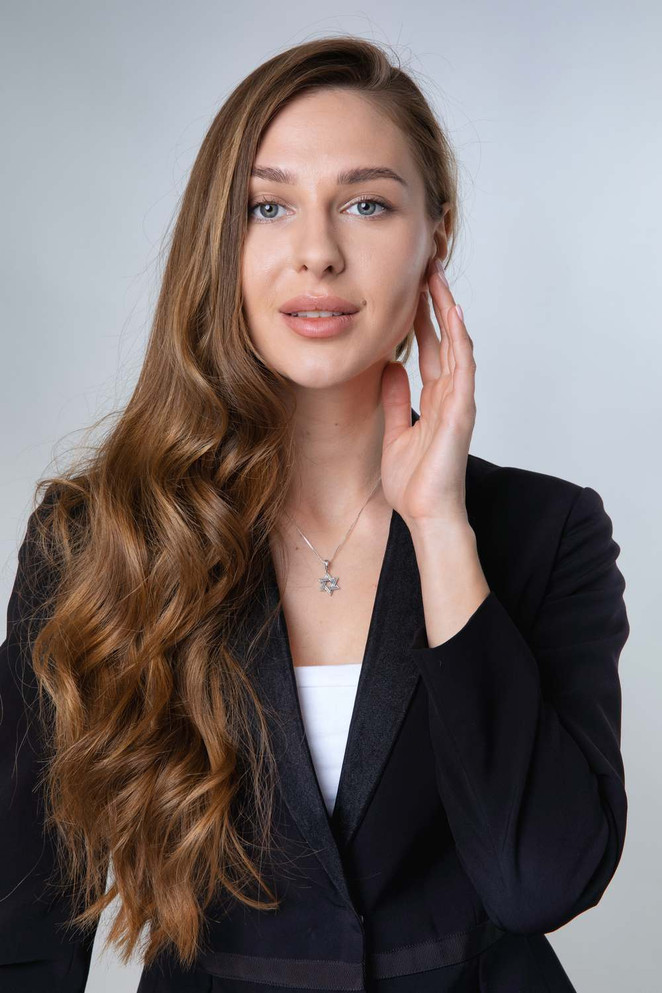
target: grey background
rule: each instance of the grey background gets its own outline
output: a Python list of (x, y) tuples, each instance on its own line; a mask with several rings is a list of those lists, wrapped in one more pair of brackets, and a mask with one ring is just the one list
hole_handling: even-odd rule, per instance
[[(621, 657), (624, 756), (630, 807), (623, 861), (600, 904), (549, 937), (579, 992), (652, 990), (660, 905), (659, 832), (660, 679), (659, 640), (660, 333), (660, 12), (655, 2), (475, 2), (367, 2), (329, 17), (328, 5), (309, 1), (282, 5), (246, 0), (238, 6), (209, 2), (25, 2), (3, 4), (2, 79), (2, 377), (0, 431), (0, 597), (3, 621), (34, 484), (77, 444), (91, 422), (127, 399), (138, 373), (159, 277), (157, 254), (202, 138), (219, 106), (240, 79), (274, 53), (306, 39), (347, 31), (393, 46), (417, 74), (448, 129), (461, 161), (465, 227), (449, 277), (475, 345), (477, 418), (470, 451), (491, 461), (551, 473), (597, 489), (615, 525), (632, 633)], [(140, 961), (123, 968), (113, 953), (100, 955), (107, 914), (99, 926), (88, 987), (90, 993), (134, 991), (139, 983)], [(409, 365), (413, 404), (417, 409), (420, 384), (415, 351)]]

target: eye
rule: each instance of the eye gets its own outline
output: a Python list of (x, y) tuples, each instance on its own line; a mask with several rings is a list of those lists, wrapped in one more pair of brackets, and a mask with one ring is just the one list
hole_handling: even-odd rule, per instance
[[(253, 210), (258, 207), (281, 207), (283, 205), (273, 201), (262, 200), (255, 202), (249, 206), (249, 218)], [(253, 217), (253, 219), (261, 222), (273, 220), (273, 217)]]
[[(285, 209), (283, 205), (276, 201), (263, 199), (253, 202), (248, 209), (249, 217), (261, 223), (268, 222), (278, 218), (272, 209), (272, 215), (267, 217), (254, 215), (252, 213), (256, 208), (261, 207), (275, 208), (282, 207)], [(380, 216), (385, 213), (394, 211), (387, 203), (379, 198), (373, 197), (368, 198), (364, 197), (353, 202), (349, 207), (374, 204), (382, 208), (382, 211), (378, 213), (362, 213), (353, 216), (361, 216), (369, 218)]]
[[(348, 206), (362, 206), (368, 204), (375, 204), (382, 207), (384, 213), (392, 211), (392, 208), (383, 200), (376, 198), (361, 198)], [(376, 213), (368, 214), (363, 213), (358, 216), (369, 217), (381, 216)]]

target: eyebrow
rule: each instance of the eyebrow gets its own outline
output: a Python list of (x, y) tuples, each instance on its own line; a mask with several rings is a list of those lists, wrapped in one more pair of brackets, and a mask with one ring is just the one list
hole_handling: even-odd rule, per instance
[[(389, 167), (381, 166), (373, 167), (358, 167), (342, 171), (337, 176), (337, 185), (347, 185), (366, 182), (371, 180), (383, 178), (395, 180), (404, 186), (408, 185), (402, 177)], [(289, 171), (276, 167), (255, 165), (252, 169), (250, 176), (280, 183), (296, 185), (296, 176)]]

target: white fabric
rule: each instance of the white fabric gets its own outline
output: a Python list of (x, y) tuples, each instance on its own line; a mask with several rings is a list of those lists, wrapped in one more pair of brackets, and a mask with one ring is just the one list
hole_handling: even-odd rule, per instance
[(307, 739), (320, 787), (329, 815), (331, 815), (334, 807), (358, 682), (362, 663), (354, 664), (304, 665), (294, 666), (300, 704)]

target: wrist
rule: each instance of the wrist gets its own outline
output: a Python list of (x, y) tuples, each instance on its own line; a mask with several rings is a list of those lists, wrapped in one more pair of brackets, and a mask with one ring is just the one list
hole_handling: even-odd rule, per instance
[(442, 518), (422, 518), (410, 520), (406, 522), (410, 532), (414, 545), (428, 541), (441, 542), (446, 541), (452, 544), (465, 541), (476, 541), (476, 536), (466, 514), (462, 515), (454, 515)]
[(491, 592), (478, 553), (476, 534), (467, 521), (436, 521), (418, 522), (412, 526), (411, 534), (419, 572), (428, 643), (430, 647), (441, 645), (461, 629)]

